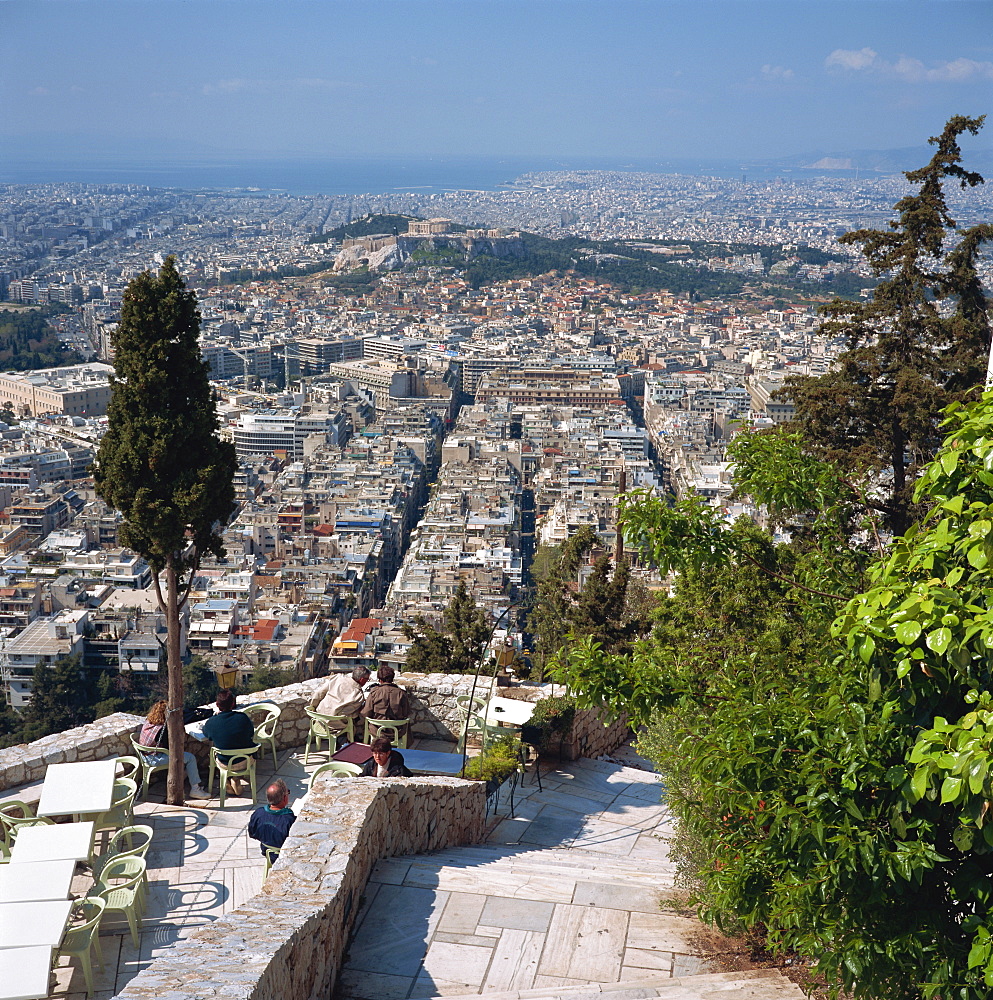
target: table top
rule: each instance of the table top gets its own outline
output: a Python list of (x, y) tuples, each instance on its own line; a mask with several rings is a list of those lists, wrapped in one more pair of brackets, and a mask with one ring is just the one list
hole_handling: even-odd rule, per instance
[(0, 951), (10, 948), (33, 946), (44, 946), (57, 947), (62, 939), (72, 904), (69, 899), (23, 902), (0, 902)]
[(409, 749), (402, 749), (398, 751), (403, 755), (406, 767), (414, 773), (424, 775), (439, 775), (458, 776), (462, 769), (465, 758), (463, 754)]
[[(416, 774), (431, 775), (458, 775), (462, 769), (464, 758), (461, 754), (400, 748), (395, 749), (403, 756), (406, 767)], [(355, 742), (347, 745), (332, 755), (332, 760), (361, 765), (370, 760), (372, 755), (369, 744)]]
[(88, 822), (27, 827), (19, 830), (11, 851), (11, 865), (16, 863), (68, 859), (75, 861), (88, 860), (92, 849), (94, 833), (94, 822)]
[(98, 761), (67, 763), (49, 765), (44, 780), (37, 815), (44, 816), (75, 815), (106, 812), (112, 807), (114, 779), (117, 765), (116, 758)]
[(49, 996), (49, 978), (52, 961), (52, 946), (30, 946), (26, 947), (0, 948), (0, 1000), (39, 1000)]
[(56, 900), (68, 898), (76, 861), (69, 859), (46, 861), (11, 863), (0, 865), (0, 902), (19, 902), (43, 900)]
[(372, 755), (370, 744), (354, 742), (343, 747), (331, 756), (331, 760), (361, 765), (370, 760)]
[(535, 703), (497, 697), (491, 697), (486, 704), (485, 713), (485, 724), (492, 726), (502, 724), (518, 726), (526, 724), (530, 719), (535, 709)]

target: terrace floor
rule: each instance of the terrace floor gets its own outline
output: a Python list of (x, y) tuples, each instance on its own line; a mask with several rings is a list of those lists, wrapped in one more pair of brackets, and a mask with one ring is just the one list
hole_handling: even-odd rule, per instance
[[(381, 860), (370, 879), (337, 990), (338, 1000), (400, 1000), (411, 997), (522, 991), (648, 980), (680, 984), (679, 977), (717, 970), (708, 956), (722, 947), (696, 919), (659, 908), (672, 889), (673, 873), (667, 850), (672, 820), (661, 799), (659, 783), (632, 751), (622, 747), (633, 766), (590, 759), (543, 768), (541, 792), (530, 774), (515, 798), (515, 818), (508, 818), (505, 792), (485, 844), (426, 855)], [(149, 854), (150, 900), (135, 949), (125, 923), (105, 925), (100, 937), (106, 966), (95, 974), (95, 1000), (109, 1000), (160, 954), (204, 924), (233, 909), (260, 890), (263, 866), (257, 843), (248, 839), (245, 828), (254, 805), (245, 797), (229, 797), (222, 811), (215, 799), (182, 808), (162, 804), (163, 780), (153, 783), (150, 802), (136, 805), (136, 822), (149, 822), (156, 831)], [(274, 769), (271, 755), (257, 767), (259, 795), (272, 776), (282, 777), (296, 801), (304, 794), (309, 773), (328, 757), (314, 752), (307, 768), (301, 749), (280, 752)], [(63, 959), (52, 996), (76, 1000), (86, 997), (81, 969)], [(421, 749), (451, 751), (453, 745), (424, 740), (411, 744)], [(73, 894), (86, 892), (90, 879), (77, 875)]]

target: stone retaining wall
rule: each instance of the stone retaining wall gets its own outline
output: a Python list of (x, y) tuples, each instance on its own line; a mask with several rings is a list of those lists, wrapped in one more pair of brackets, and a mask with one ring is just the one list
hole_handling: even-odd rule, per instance
[(485, 792), (483, 783), (442, 778), (318, 780), (260, 894), (180, 942), (131, 981), (118, 996), (121, 1000), (220, 1000), (314, 1000), (331, 997), (370, 870), (381, 857), (411, 854), (482, 841), (484, 833)]

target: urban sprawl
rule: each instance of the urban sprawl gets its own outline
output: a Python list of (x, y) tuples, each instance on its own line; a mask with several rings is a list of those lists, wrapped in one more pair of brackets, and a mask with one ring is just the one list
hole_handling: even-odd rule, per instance
[[(239, 459), (236, 515), (225, 531), (226, 559), (204, 563), (186, 611), (186, 649), (246, 675), (261, 664), (294, 670), (299, 678), (372, 660), (402, 666), (410, 642), (401, 627), (421, 616), (436, 624), (462, 579), (497, 628), (491, 653), (502, 663), (528, 641), (506, 609), (521, 603), (533, 553), (590, 526), (608, 550), (616, 544), (616, 500), (621, 489), (644, 488), (701, 494), (730, 518), (763, 513), (733, 499), (726, 445), (739, 429), (772, 425), (791, 416), (790, 400), (774, 395), (788, 374), (822, 374), (844, 346), (819, 332), (818, 286), (842, 270), (868, 278), (857, 252), (836, 242), (847, 229), (883, 226), (906, 188), (902, 178), (739, 180), (625, 173), (557, 172), (522, 176), (501, 191), (307, 197), (255, 190), (193, 192), (74, 184), (0, 187), (0, 311), (63, 304), (48, 320), (81, 363), (0, 376), (0, 670), (7, 703), (19, 709), (29, 701), (34, 668), (78, 652), (91, 668), (156, 673), (165, 632), (145, 560), (117, 544), (118, 514), (95, 497), (88, 471), (106, 423), (113, 336), (126, 283), (171, 254), (201, 303), (203, 352), (216, 387), (222, 432), (234, 441)], [(456, 266), (411, 257), (409, 247), (445, 236), (459, 222), (457, 243), (516, 246), (519, 232), (627, 242), (653, 250), (671, 264), (748, 276), (750, 293), (720, 300), (671, 291), (629, 291), (569, 269), (474, 286)], [(408, 230), (341, 240), (325, 238), (336, 226), (376, 212), (415, 216)], [(761, 291), (777, 267), (810, 289), (806, 299), (783, 301)], [(989, 216), (989, 196), (971, 194), (968, 210), (951, 199), (958, 223)], [(356, 290), (327, 278), (380, 268), (376, 281)], [(719, 249), (734, 244), (781, 247), (784, 255), (769, 268), (760, 253)], [(789, 254), (804, 247), (829, 252), (836, 261), (807, 264)]]

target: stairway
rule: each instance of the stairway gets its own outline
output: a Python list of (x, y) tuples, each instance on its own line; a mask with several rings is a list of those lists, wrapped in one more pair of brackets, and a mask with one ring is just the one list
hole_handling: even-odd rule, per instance
[(727, 950), (728, 942), (693, 918), (664, 905), (673, 896), (674, 867), (667, 854), (672, 819), (660, 801), (659, 787), (646, 772), (600, 761), (576, 761), (548, 774), (542, 794), (529, 787), (515, 819), (500, 821), (486, 844), (380, 861), (370, 879), (337, 990), (338, 1000), (425, 1000), (442, 997), (465, 1000), (482, 994), (489, 1000), (596, 1000), (595, 993), (607, 1000), (702, 1000), (713, 997), (722, 1000), (802, 1000), (804, 993), (774, 970), (727, 973), (712, 956)]

